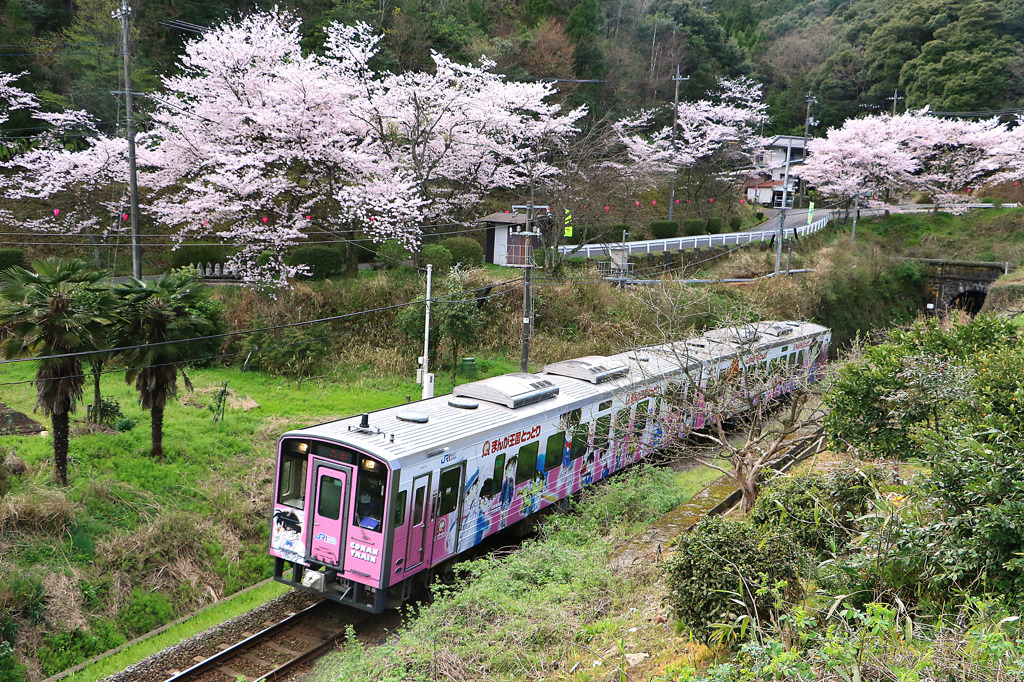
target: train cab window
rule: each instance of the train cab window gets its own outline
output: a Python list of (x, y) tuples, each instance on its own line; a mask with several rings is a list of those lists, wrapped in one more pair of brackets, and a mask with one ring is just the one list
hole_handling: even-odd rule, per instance
[(565, 432), (560, 432), (551, 436), (547, 439), (545, 452), (544, 471), (547, 472), (561, 465), (565, 442)]
[(439, 480), (440, 486), (440, 499), (438, 511), (438, 515), (441, 516), (448, 514), (455, 510), (458, 504), (460, 483), (461, 481), (461, 469), (457, 467), (448, 470), (442, 473)]
[(612, 415), (606, 415), (597, 419), (595, 429), (595, 436), (594, 440), (595, 448), (603, 449), (607, 447), (609, 442), (609, 433), (612, 419)]
[(341, 505), (341, 501), (343, 490), (343, 484), (342, 480), (331, 476), (322, 476), (320, 485), (317, 508), (317, 514), (321, 517), (332, 520), (338, 520), (340, 516)]
[(298, 509), (304, 509), (304, 502), (306, 479), (307, 455), (305, 451), (301, 452), (292, 451), (292, 449), (308, 445), (304, 442), (291, 441), (282, 448), (280, 464), (278, 475), (278, 504), (286, 505)]
[(380, 532), (383, 520), (387, 470), (385, 466), (377, 460), (367, 457), (361, 457), (357, 476), (356, 497), (356, 521), (359, 527)]
[(407, 496), (407, 491), (400, 491), (396, 497), (394, 504), (393, 525), (397, 528), (403, 525), (405, 521), (405, 517)]
[(537, 460), (539, 449), (539, 443), (533, 442), (520, 448), (518, 454), (516, 477), (517, 484), (533, 479), (537, 471)]
[(801, 368), (804, 367), (805, 359), (805, 354), (803, 350), (798, 352), (797, 361), (797, 366)]

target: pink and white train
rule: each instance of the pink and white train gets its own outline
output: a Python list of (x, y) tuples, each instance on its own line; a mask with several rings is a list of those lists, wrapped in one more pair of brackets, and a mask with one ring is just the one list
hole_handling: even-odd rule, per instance
[[(826, 359), (831, 330), (809, 322), (764, 322), (744, 327), (710, 331), (695, 339), (603, 357), (591, 356), (549, 364), (540, 374), (517, 373), (484, 379), (455, 387), (454, 393), (285, 433), (279, 441), (269, 553), (275, 557), (275, 580), (375, 613), (399, 606), (449, 562), (493, 534), (527, 519), (588, 485), (634, 463), (653, 450), (703, 424), (698, 388), (696, 408), (683, 415), (661, 398), (667, 388), (688, 391), (688, 378), (735, 371), (738, 363), (786, 363), (802, 368), (804, 380), (813, 380)], [(792, 389), (793, 380), (777, 384), (770, 392), (777, 396)]]

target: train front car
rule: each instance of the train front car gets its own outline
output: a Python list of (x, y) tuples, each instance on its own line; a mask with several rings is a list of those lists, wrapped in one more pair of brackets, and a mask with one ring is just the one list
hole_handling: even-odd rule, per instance
[(386, 563), (385, 514), (391, 471), (385, 459), (341, 444), (305, 437), (301, 433), (285, 434), (279, 444), (271, 533), (270, 552), (275, 558), (275, 580), (365, 610), (380, 612), (386, 608), (386, 593), (382, 568)]

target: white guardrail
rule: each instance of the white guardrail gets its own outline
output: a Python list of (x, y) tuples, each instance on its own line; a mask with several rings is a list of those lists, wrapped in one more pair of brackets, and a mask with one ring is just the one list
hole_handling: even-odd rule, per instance
[[(560, 253), (575, 256), (590, 258), (608, 256), (613, 251), (626, 251), (631, 255), (714, 247), (719, 246), (736, 246), (756, 242), (770, 241), (773, 236), (778, 236), (778, 217), (769, 221), (775, 223), (774, 227), (742, 232), (702, 235), (655, 240), (581, 245), (563, 245), (558, 247)], [(822, 230), (838, 212), (834, 211), (828, 213), (822, 218), (810, 224), (797, 224), (795, 220), (786, 226), (784, 240), (793, 238), (794, 226), (799, 237)]]

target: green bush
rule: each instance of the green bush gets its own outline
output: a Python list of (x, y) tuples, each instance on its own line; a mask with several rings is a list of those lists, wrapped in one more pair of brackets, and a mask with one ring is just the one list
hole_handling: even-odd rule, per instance
[(296, 247), (290, 251), (285, 258), (285, 262), (290, 266), (307, 265), (309, 273), (306, 277), (311, 279), (318, 280), (324, 279), (342, 274), (345, 269), (345, 258), (343, 253), (338, 249), (331, 247), (315, 245)]
[(678, 236), (679, 230), (679, 225), (677, 221), (661, 220), (651, 222), (651, 230), (653, 239), (670, 239)]
[(172, 620), (174, 612), (167, 595), (138, 588), (133, 588), (128, 606), (117, 615), (118, 623), (123, 631), (135, 636), (147, 633)]
[(729, 227), (730, 231), (734, 232), (738, 232), (742, 229), (742, 225), (743, 221), (741, 217), (737, 216), (731, 216), (729, 219)]
[(453, 266), (453, 258), (451, 252), (445, 247), (439, 244), (429, 244), (423, 247), (421, 258), (425, 265), (432, 265), (434, 270), (435, 274), (442, 274)]
[(441, 245), (450, 252), (453, 264), (460, 263), (465, 266), (478, 266), (483, 263), (484, 251), (483, 247), (475, 240), (469, 237), (449, 237), (441, 242)]
[(798, 598), (801, 555), (798, 546), (787, 536), (769, 536), (750, 523), (711, 517), (704, 519), (688, 533), (681, 535), (676, 542), (676, 550), (665, 566), (671, 606), (683, 625), (702, 641), (710, 641), (720, 625), (731, 627), (754, 626), (753, 620), (762, 623), (777, 619), (776, 610)]
[(27, 667), (17, 663), (14, 656), (14, 650), (12, 645), (6, 641), (0, 641), (0, 682), (25, 682), (27, 679)]
[(136, 426), (136, 422), (132, 419), (127, 417), (123, 417), (115, 421), (114, 426), (115, 430), (122, 433), (130, 431)]
[(724, 228), (724, 222), (722, 218), (717, 216), (708, 218), (707, 223), (707, 232), (710, 234), (718, 234), (723, 232)]
[(759, 222), (763, 222), (765, 219), (765, 215), (762, 211), (757, 211), (755, 214), (755, 219)]
[(411, 259), (412, 254), (399, 240), (393, 239), (384, 242), (377, 250), (378, 259), (382, 262), (385, 267), (390, 268), (396, 267)]
[(691, 219), (684, 222), (684, 236), (694, 236), (704, 234), (705, 226), (703, 221), (698, 219)]
[(805, 475), (777, 480), (762, 490), (749, 517), (750, 521), (764, 531), (788, 535), (805, 548), (821, 553), (841, 551), (857, 530), (856, 519), (865, 513), (868, 501), (873, 493), (870, 477), (872, 470), (863, 471), (850, 468), (842, 468), (822, 474)]
[(12, 267), (25, 267), (25, 255), (23, 249), (7, 247), (8, 248), (0, 248), (0, 271), (8, 269)]
[(124, 415), (119, 404), (116, 400), (101, 397), (99, 406), (93, 406), (92, 420), (97, 423), (101, 423), (114, 428), (116, 424)]
[(170, 253), (170, 265), (171, 269), (186, 267), (192, 264), (224, 264), (231, 254), (228, 246), (208, 245), (184, 246)]
[(88, 632), (80, 629), (48, 636), (44, 639), (44, 643), (37, 651), (37, 657), (40, 662), (43, 674), (48, 676), (56, 674), (124, 643), (126, 639), (111, 622), (101, 620), (92, 624)]
[(48, 600), (40, 576), (11, 573), (0, 580), (0, 611), (25, 617), (34, 624), (42, 623), (45, 615), (45, 608)]

